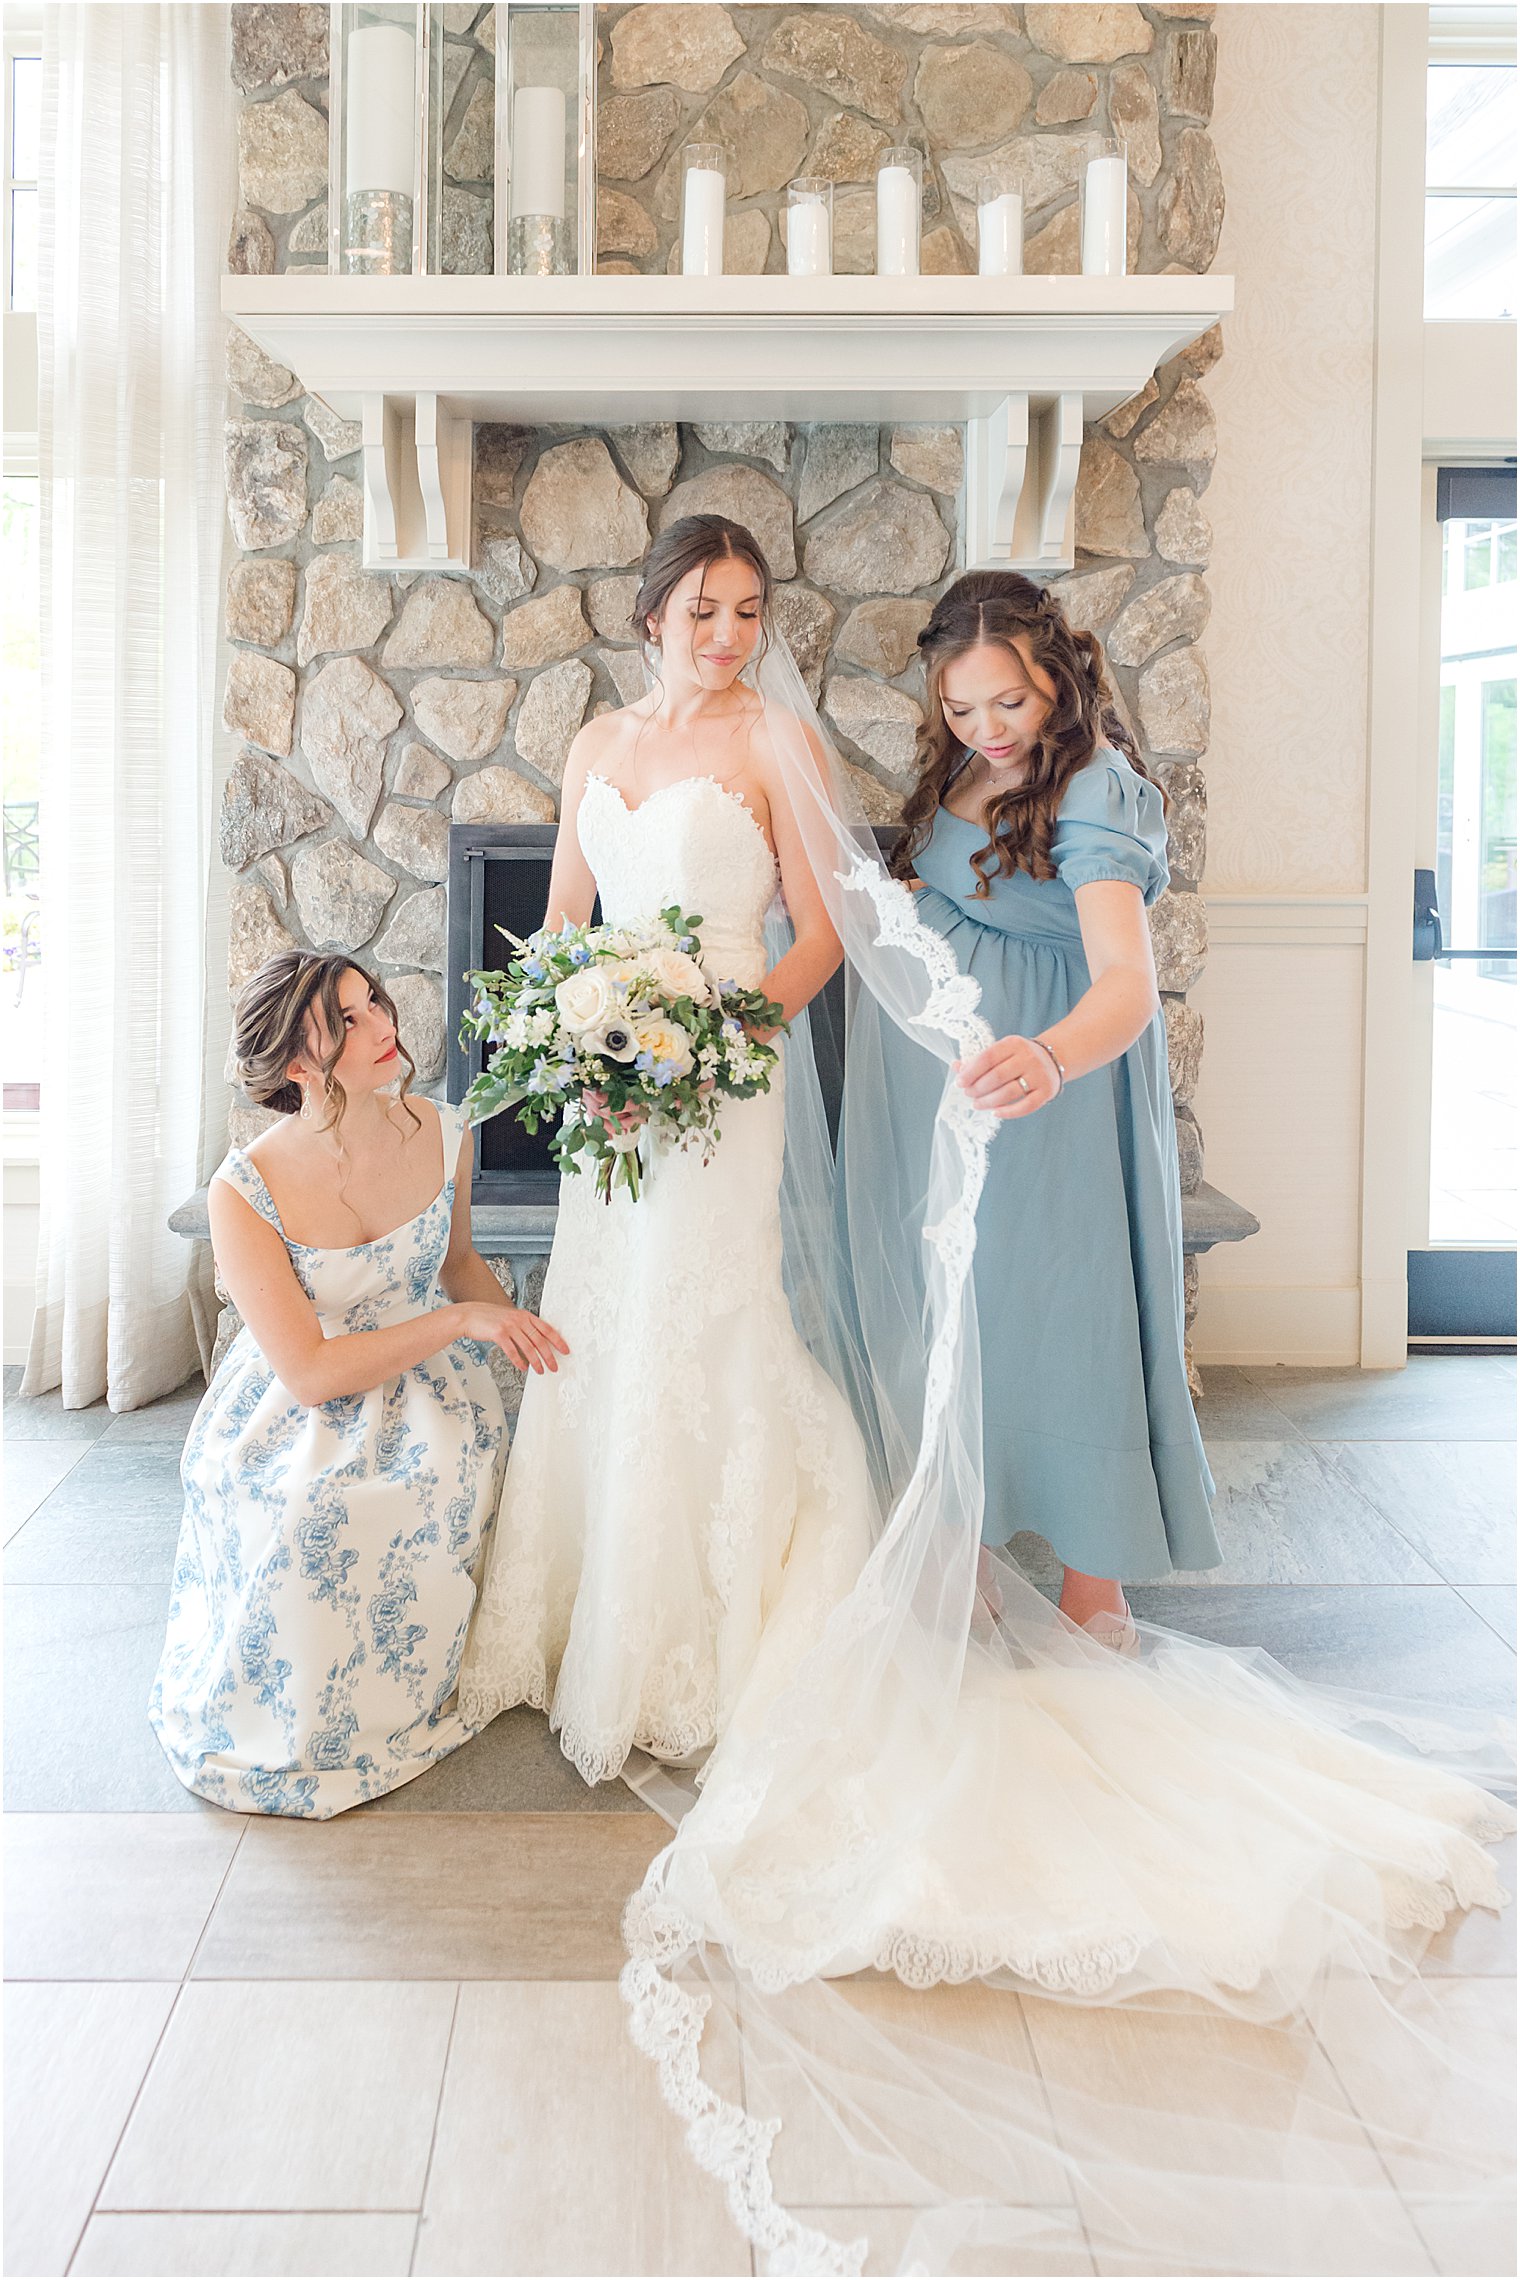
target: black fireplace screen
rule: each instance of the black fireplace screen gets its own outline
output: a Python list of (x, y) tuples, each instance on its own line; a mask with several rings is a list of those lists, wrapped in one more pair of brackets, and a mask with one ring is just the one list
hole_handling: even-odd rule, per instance
[[(544, 824), (451, 825), (449, 838), (447, 1015), (449, 1038), (448, 1099), (459, 1102), (482, 1065), (483, 1047), (473, 1039), (461, 1039), (461, 1018), (469, 998), (465, 977), (470, 971), (500, 969), (510, 961), (511, 948), (499, 929), (524, 938), (542, 923), (546, 908), (555, 826)], [(474, 1197), (479, 1203), (541, 1205), (555, 1201), (559, 1177), (549, 1153), (547, 1127), (531, 1137), (508, 1111), (479, 1127)], [(836, 1136), (842, 1077), (844, 983), (838, 972), (811, 1009), (813, 1039), (831, 1138)], [(875, 834), (885, 853), (896, 833), (881, 826)]]

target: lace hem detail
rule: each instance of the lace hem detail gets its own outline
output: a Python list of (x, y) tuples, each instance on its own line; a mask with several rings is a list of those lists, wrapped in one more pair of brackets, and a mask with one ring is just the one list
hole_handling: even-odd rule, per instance
[(776, 2120), (760, 2122), (713, 2090), (700, 2073), (700, 2042), (711, 1998), (687, 1993), (665, 1977), (652, 1959), (634, 1957), (624, 1966), (619, 1983), (636, 2048), (655, 2062), (662, 2098), (683, 2126), (686, 2146), (698, 2165), (724, 2188), (729, 2210), (745, 2238), (766, 2253), (769, 2272), (780, 2274), (859, 2275), (870, 2245), (864, 2237), (844, 2243), (796, 2220), (775, 2200), (769, 2154), (781, 2124)]

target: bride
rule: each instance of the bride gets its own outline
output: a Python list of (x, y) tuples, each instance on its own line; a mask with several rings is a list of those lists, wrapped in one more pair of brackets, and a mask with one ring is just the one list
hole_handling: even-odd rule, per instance
[[(1116, 1657), (999, 1561), (994, 1592), (977, 1601), (984, 1447), (973, 1257), (994, 1120), (953, 1074), (992, 1042), (974, 982), (880, 864), (785, 647), (766, 626), (769, 575), (749, 534), (711, 520), (674, 526), (652, 549), (636, 617), (655, 643), (653, 694), (586, 729), (569, 766), (549, 918), (639, 917), (673, 899), (700, 916), (708, 959), (767, 988), (791, 1019), (782, 1093), (727, 1109), (715, 1161), (662, 1155), (639, 1203), (567, 1179), (543, 1306), (567, 1335), (570, 1365), (526, 1387), (493, 1553), (459, 1683), (466, 1718), (536, 1701), (587, 1778), (623, 1770), (674, 1831), (625, 1914), (629, 2024), (701, 2164), (771, 2272), (897, 2271), (1394, 2272), (1430, 2270), (1423, 2232), (1461, 2241), (1492, 2219), (1505, 2161), (1501, 2089), (1463, 2059), (1440, 1988), (1417, 1977), (1424, 1946), (1453, 1911), (1503, 1902), (1487, 1845), (1509, 1827), (1503, 1743), (1460, 1715), (1298, 1683), (1267, 1658), (1139, 1625), (1140, 1656)], [(847, 1100), (835, 1167), (821, 1113), (804, 1009), (843, 950), (847, 966)], [(906, 1036), (943, 1065), (938, 1114), (907, 1144), (888, 1115), (893, 1046)], [(791, 930), (765, 924), (779, 879)]]
[[(745, 1681), (785, 1581), (795, 1610), (803, 1572), (816, 1616), (846, 1593), (869, 1548), (864, 1454), (843, 1394), (798, 1338), (783, 1287), (781, 1209), (785, 1088), (779, 1077), (768, 1094), (726, 1106), (713, 1160), (673, 1147), (657, 1157), (639, 1202), (620, 1190), (604, 1204), (589, 1177), (565, 1178), (543, 1304), (548, 1319), (563, 1320), (572, 1356), (546, 1400), (536, 1379), (524, 1388), (496, 1541), (460, 1680), (462, 1710), (477, 1724), (520, 1702), (546, 1709), (565, 1753), (589, 1783), (616, 1778), (632, 1749), (677, 1762), (711, 1746)], [(674, 903), (698, 917), (709, 975), (763, 988), (792, 1022), (839, 965), (841, 946), (810, 864), (759, 694), (742, 678), (765, 637), (771, 573), (750, 532), (716, 515), (681, 518), (653, 544), (633, 612), (649, 643), (656, 685), (646, 698), (587, 723), (568, 756), (545, 924), (586, 924), (599, 894), (605, 921), (633, 920)], [(790, 942), (771, 962), (765, 923), (779, 888), (790, 916)]]

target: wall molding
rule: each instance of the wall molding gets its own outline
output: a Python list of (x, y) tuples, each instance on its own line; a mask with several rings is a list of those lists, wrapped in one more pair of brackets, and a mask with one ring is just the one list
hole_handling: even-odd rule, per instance
[(1233, 946), (1300, 947), (1322, 945), (1362, 945), (1367, 941), (1369, 900), (1365, 893), (1330, 895), (1298, 895), (1204, 891), (1211, 948)]
[[(1356, 1285), (1258, 1284), (1204, 1284), (1200, 1291), (1198, 1312), (1193, 1329), (1193, 1357), (1202, 1366), (1257, 1366), (1277, 1364), (1300, 1367), (1355, 1367), (1360, 1357), (1361, 1293)], [(1199, 1412), (1205, 1433), (1209, 1426), (1207, 1399)]]

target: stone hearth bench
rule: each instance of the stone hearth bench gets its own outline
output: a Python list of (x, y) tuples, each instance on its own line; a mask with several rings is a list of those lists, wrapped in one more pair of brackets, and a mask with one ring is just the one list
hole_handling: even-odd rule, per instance
[[(497, 1205), (476, 1203), (471, 1210), (475, 1246), (484, 1258), (503, 1262), (514, 1298), (530, 1306), (537, 1303), (554, 1232), (556, 1205)], [(1189, 1256), (1207, 1251), (1217, 1243), (1241, 1241), (1259, 1231), (1259, 1222), (1249, 1211), (1210, 1185), (1204, 1184), (1182, 1199), (1183, 1249)], [(200, 1187), (170, 1215), (171, 1231), (193, 1241), (210, 1239), (206, 1187)], [(492, 1354), (492, 1365), (510, 1417), (515, 1415), (523, 1380), (502, 1355)], [(223, 1303), (211, 1365), (212, 1375), (241, 1322), (233, 1306)]]
[[(555, 1205), (496, 1205), (475, 1203), (471, 1212), (475, 1246), (486, 1258), (501, 1258), (511, 1262), (515, 1287), (523, 1289), (534, 1267), (546, 1261), (552, 1242), (556, 1213)], [(1241, 1241), (1259, 1231), (1259, 1222), (1249, 1211), (1210, 1185), (1204, 1184), (1182, 1199), (1183, 1250), (1188, 1254), (1204, 1253), (1217, 1243)], [(190, 1240), (208, 1240), (207, 1187), (201, 1187), (169, 1216), (170, 1229)]]

